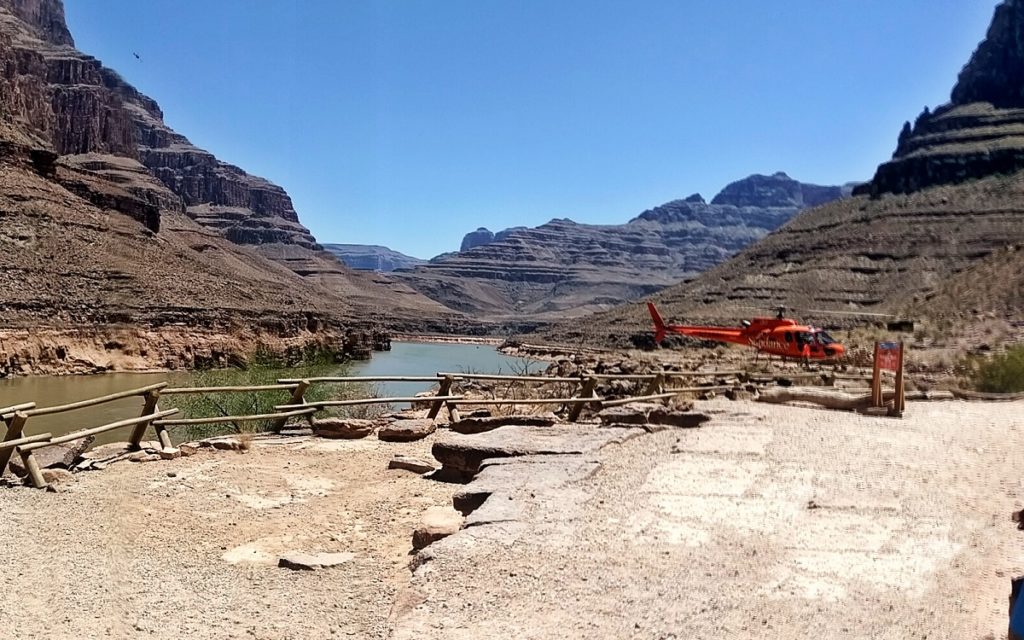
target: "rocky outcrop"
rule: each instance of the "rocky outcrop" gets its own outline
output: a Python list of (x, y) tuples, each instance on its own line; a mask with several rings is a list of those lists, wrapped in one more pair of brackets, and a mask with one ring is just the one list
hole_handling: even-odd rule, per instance
[(468, 251), (479, 246), (483, 246), (494, 242), (495, 237), (493, 232), (486, 228), (482, 227), (474, 231), (466, 234), (462, 241), (459, 251)]
[(347, 266), (353, 269), (386, 273), (402, 269), (411, 269), (427, 261), (406, 255), (383, 246), (375, 245), (343, 244), (323, 244), (324, 249), (339, 259)]
[(476, 230), (465, 235), (460, 246), (460, 251), (464, 252), (480, 246), (484, 246), (496, 242), (500, 242), (506, 239), (514, 233), (521, 230), (527, 229), (527, 227), (519, 226), (506, 229), (495, 233), (484, 227), (481, 227)]
[(290, 199), (281, 188), (199, 150), (163, 123), (160, 107), (94, 58), (75, 50), (64, 22), (61, 0), (0, 0), (0, 207), (5, 222), (0, 228), (1, 315), (8, 327), (142, 324), (146, 329), (176, 323), (255, 339), (265, 326), (288, 324), (297, 316), (307, 320), (313, 332), (336, 332), (344, 340), (345, 325), (390, 322), (404, 330), (447, 325), (458, 316), (397, 283), (352, 272), (323, 250), (299, 221)]
[(909, 193), (932, 186), (959, 183), (997, 174), (1010, 174), (1024, 168), (1024, 0), (1006, 0), (998, 6), (987, 35), (961, 73), (951, 96), (951, 102), (932, 111), (926, 108), (913, 124), (905, 123), (899, 137), (898, 147), (891, 161), (880, 166), (872, 182), (858, 189), (858, 193), (877, 195), (888, 193)]
[(405, 283), (429, 297), (457, 310), (497, 317), (531, 317), (540, 319), (584, 314), (648, 295), (680, 280), (690, 278), (718, 264), (761, 237), (784, 224), (803, 207), (843, 196), (843, 188), (801, 184), (780, 172), (772, 176), (753, 176), (727, 186), (709, 205), (698, 195), (650, 209), (624, 225), (588, 225), (561, 218), (532, 229), (516, 229), (505, 237), (470, 250), (439, 257), (409, 273), (395, 274)]

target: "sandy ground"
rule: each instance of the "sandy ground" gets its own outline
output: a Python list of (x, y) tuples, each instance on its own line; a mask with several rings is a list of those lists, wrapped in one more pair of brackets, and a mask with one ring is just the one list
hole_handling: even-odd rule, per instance
[(723, 412), (700, 430), (655, 433), (597, 453), (601, 468), (589, 478), (528, 498), (524, 517), (468, 529), (431, 547), (431, 560), (418, 569), (412, 586), (422, 602), (401, 617), (397, 639), (536, 638), (873, 638), (1005, 638), (1010, 576), (1024, 572), (1024, 536), (1010, 520), (1023, 501), (1024, 406), (953, 403), (914, 404), (903, 421), (818, 410), (718, 401), (701, 406)]
[[(115, 465), (102, 472), (85, 473), (64, 492), (54, 494), (19, 488), (0, 488), (1, 638), (394, 638), (398, 640), (509, 638), (879, 638), (1003, 638), (1010, 576), (1024, 572), (1024, 536), (1009, 519), (1024, 504), (1020, 451), (1024, 450), (1024, 406), (956, 403), (912, 404), (905, 420), (719, 400), (699, 405), (716, 416), (701, 429), (644, 435), (587, 455), (601, 465), (590, 476), (526, 494), (514, 517), (467, 529), (428, 548), (428, 560), (413, 574), (408, 569), (411, 532), (428, 506), (449, 504), (456, 487), (385, 468), (393, 454), (428, 455), (431, 440), (410, 444), (306, 439), (262, 444), (249, 453), (211, 452), (169, 462)], [(295, 572), (275, 566), (280, 553), (292, 550), (355, 553), (352, 562), (315, 572)]]
[[(101, 472), (82, 473), (66, 492), (54, 494), (26, 488), (0, 488), (0, 562), (5, 569), (0, 573), (0, 638), (218, 638), (298, 639), (343, 637), (384, 638), (389, 634), (388, 618), (395, 595), (407, 580), (411, 533), (426, 507), (449, 504), (453, 486), (425, 480), (409, 472), (385, 469), (393, 453), (429, 456), (429, 443), (395, 444), (369, 439), (360, 441), (294, 440), (259, 446), (247, 454), (205, 451), (186, 459), (165, 462), (116, 464)], [(277, 568), (279, 554), (290, 551), (356, 553), (352, 562), (312, 572)]]

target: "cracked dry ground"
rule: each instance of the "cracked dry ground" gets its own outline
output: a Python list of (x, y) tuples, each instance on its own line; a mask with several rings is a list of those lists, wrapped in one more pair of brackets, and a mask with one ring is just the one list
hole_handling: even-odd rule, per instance
[(497, 508), (494, 518), (432, 545), (413, 580), (408, 607), (401, 612), (394, 637), (404, 640), (503, 638), (772, 638), (973, 639), (1005, 637), (1010, 576), (1024, 572), (1024, 536), (1010, 520), (1024, 498), (1021, 463), (1024, 446), (1024, 404), (991, 405), (958, 403), (911, 404), (906, 419), (892, 420), (811, 409), (718, 401), (699, 405), (718, 414), (699, 430), (669, 431), (636, 438), (589, 455), (600, 467), (570, 481), (544, 480), (543, 463), (526, 472), (527, 484), (487, 499), (517, 504), (515, 509)]
[[(62, 494), (10, 488), (0, 490), (1, 573), (0, 638), (329, 638), (464, 639), (473, 638), (980, 638), (1005, 634), (1009, 577), (1024, 570), (1024, 537), (1008, 519), (1024, 497), (1020, 468), (1024, 406), (953, 403), (913, 404), (902, 422), (808, 409), (715, 401), (699, 405), (715, 417), (701, 429), (642, 435), (577, 458), (583, 474), (542, 471), (552, 462), (537, 464), (534, 484), (508, 487), (500, 509), (486, 504), (468, 518), (477, 524), (428, 548), (415, 575), (408, 571), (411, 532), (428, 506), (450, 504), (453, 493), (463, 488), (384, 468), (394, 453), (425, 456), (433, 439), (413, 444), (303, 439), (260, 443), (248, 454), (206, 452), (176, 461), (118, 465), (83, 475)], [(355, 559), (336, 568), (297, 573), (275, 567), (278, 554), (289, 551), (355, 552)]]

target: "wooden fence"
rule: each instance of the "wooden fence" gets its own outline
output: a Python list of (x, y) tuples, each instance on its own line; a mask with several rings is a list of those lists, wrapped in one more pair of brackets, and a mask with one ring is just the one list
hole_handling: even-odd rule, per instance
[[(743, 375), (738, 371), (707, 371), (703, 372), (661, 372), (649, 374), (596, 374), (577, 377), (517, 376), (442, 372), (430, 377), (396, 376), (352, 377), (325, 377), (302, 379), (282, 379), (271, 385), (169, 388), (166, 382), (67, 404), (39, 408), (32, 402), (0, 408), (0, 416), (7, 427), (5, 436), (0, 442), (0, 473), (6, 470), (12, 456), (16, 453), (21, 457), (29, 479), (36, 488), (44, 488), (46, 483), (33, 452), (43, 448), (72, 442), (100, 434), (132, 427), (128, 441), (130, 449), (140, 450), (148, 429), (152, 428), (162, 449), (174, 449), (169, 428), (185, 426), (262, 421), (273, 421), (272, 428), (276, 431), (283, 429), (290, 419), (304, 417), (311, 420), (315, 413), (333, 407), (409, 403), (429, 404), (428, 418), (436, 419), (444, 409), (452, 421), (459, 421), (459, 406), (528, 405), (556, 405), (569, 408), (569, 421), (576, 421), (587, 405), (598, 408), (640, 401), (663, 401), (683, 394), (730, 388), (736, 385), (671, 388), (666, 385), (673, 380), (699, 377), (716, 378)], [(179, 412), (178, 408), (160, 409), (160, 400), (188, 394), (227, 394), (231, 393), (281, 393), (288, 398), (283, 404), (275, 405), (272, 413), (185, 418), (170, 418)], [(142, 410), (137, 416), (56, 436), (49, 433), (26, 435), (26, 425), (31, 417), (67, 413), (133, 397), (142, 398)], [(409, 382), (438, 384), (432, 396), (380, 397), (308, 402), (305, 395), (312, 386), (323, 384), (354, 384), (376, 382)], [(473, 381), (506, 382), (512, 384), (537, 385), (565, 384), (569, 386), (572, 394), (565, 397), (518, 398), (514, 397), (473, 398), (457, 393), (457, 385)], [(647, 383), (643, 395), (610, 401), (595, 394), (601, 383), (616, 380)]]

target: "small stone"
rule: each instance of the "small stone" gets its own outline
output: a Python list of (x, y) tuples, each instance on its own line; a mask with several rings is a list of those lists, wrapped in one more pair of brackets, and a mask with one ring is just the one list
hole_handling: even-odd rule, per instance
[(149, 462), (162, 460), (159, 454), (152, 454), (145, 451), (140, 451), (129, 455), (128, 460), (132, 462)]
[(182, 456), (181, 450), (177, 448), (167, 448), (160, 450), (159, 455), (160, 459), (167, 460), (171, 460), (179, 458)]
[(432, 420), (426, 419), (415, 419), (413, 420), (402, 420), (391, 423), (382, 427), (378, 432), (378, 438), (383, 441), (396, 442), (404, 442), (420, 440), (428, 436), (436, 431), (436, 425)]
[(182, 457), (188, 457), (194, 455), (199, 452), (199, 447), (198, 443), (189, 443), (185, 444), (179, 445), (178, 449), (180, 450)]
[(165, 475), (169, 478), (175, 478), (177, 477), (177, 473), (173, 471), (168, 471)]
[(425, 474), (434, 471), (436, 468), (435, 464), (422, 459), (410, 457), (402, 455), (397, 455), (389, 462), (388, 469), (399, 469), (411, 471), (418, 474)]
[(313, 426), (313, 433), (320, 437), (332, 439), (356, 439), (363, 438), (371, 434), (377, 425), (374, 421), (362, 419), (327, 418), (316, 420)]
[(431, 507), (424, 513), (419, 526), (413, 533), (412, 542), (414, 550), (423, 549), (436, 541), (457, 533), (462, 528), (463, 516), (450, 507)]
[(311, 571), (322, 568), (328, 568), (340, 565), (350, 561), (355, 557), (355, 554), (347, 552), (341, 553), (319, 553), (313, 554), (298, 552), (291, 552), (279, 558), (278, 567), (294, 570), (306, 570)]

